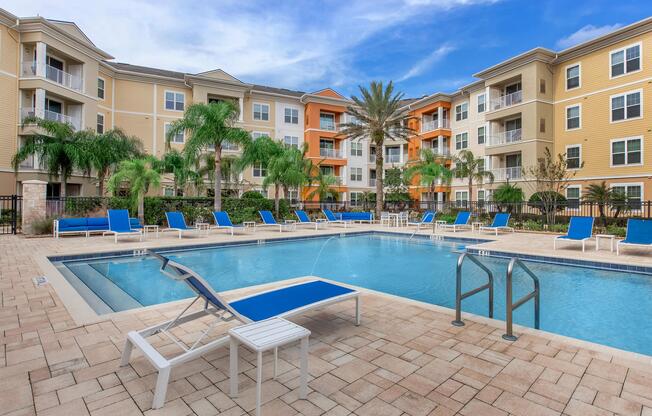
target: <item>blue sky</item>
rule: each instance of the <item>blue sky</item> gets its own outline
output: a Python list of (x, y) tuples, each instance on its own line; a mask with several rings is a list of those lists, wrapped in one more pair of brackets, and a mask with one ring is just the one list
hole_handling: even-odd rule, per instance
[(75, 21), (98, 46), (116, 57), (117, 61), (195, 73), (219, 67), (244, 81), (308, 91), (331, 87), (346, 95), (355, 94), (359, 84), (367, 84), (372, 80), (394, 80), (407, 97), (416, 97), (439, 91), (450, 92), (473, 80), (472, 74), (507, 58), (537, 46), (559, 50), (652, 15), (652, 1), (577, 0), (573, 1), (465, 0), (289, 1), (225, 0), (215, 1), (145, 0), (66, 0), (66, 7), (52, 7), (49, 0), (4, 0), (0, 6), (19, 16), (41, 15), (49, 18)]

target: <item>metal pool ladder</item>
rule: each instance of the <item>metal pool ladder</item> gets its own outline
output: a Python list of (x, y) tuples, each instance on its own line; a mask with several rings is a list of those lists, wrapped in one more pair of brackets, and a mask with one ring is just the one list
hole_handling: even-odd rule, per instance
[[(493, 303), (494, 283), (493, 274), (490, 269), (480, 262), (473, 254), (464, 252), (460, 255), (457, 262), (456, 273), (456, 313), (455, 320), (451, 322), (455, 326), (463, 326), (465, 325), (461, 318), (461, 304), (463, 299), (474, 295), (487, 289), (489, 293), (489, 318), (493, 318)], [(462, 294), (462, 265), (467, 258), (483, 270), (487, 274), (488, 278), (487, 284), (477, 287)]]
[[(517, 337), (513, 335), (513, 311), (518, 308), (531, 299), (534, 299), (535, 321), (535, 329), (540, 329), (540, 285), (538, 277), (518, 258), (512, 258), (508, 266), (506, 276), (506, 334), (503, 335), (502, 338), (509, 341), (516, 341)], [(527, 273), (534, 283), (534, 288), (531, 292), (515, 302), (513, 302), (513, 272), (515, 266), (519, 266)], [(458, 262), (458, 276), (459, 274), (459, 260)], [(459, 276), (458, 283), (459, 285)]]

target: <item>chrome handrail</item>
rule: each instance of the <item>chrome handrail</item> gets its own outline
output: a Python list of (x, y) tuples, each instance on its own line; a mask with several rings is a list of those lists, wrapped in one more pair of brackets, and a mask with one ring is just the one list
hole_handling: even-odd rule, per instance
[[(518, 258), (512, 258), (508, 266), (506, 274), (506, 334), (503, 335), (502, 338), (509, 341), (516, 341), (517, 337), (513, 335), (513, 311), (534, 297), (535, 319), (535, 329), (540, 329), (540, 285), (538, 277)], [(513, 281), (513, 272), (516, 265), (520, 266), (530, 277), (534, 283), (534, 290), (514, 303), (512, 297), (513, 293), (512, 283)]]
[[(462, 253), (458, 259), (456, 270), (456, 311), (455, 320), (451, 322), (455, 326), (463, 326), (465, 325), (461, 318), (461, 304), (462, 300), (475, 294), (488, 289), (489, 295), (489, 318), (493, 318), (493, 305), (494, 283), (493, 274), (490, 269), (483, 264), (471, 253)], [(484, 285), (471, 290), (465, 293), (462, 293), (462, 266), (465, 259), (470, 260), (488, 274), (488, 283)]]

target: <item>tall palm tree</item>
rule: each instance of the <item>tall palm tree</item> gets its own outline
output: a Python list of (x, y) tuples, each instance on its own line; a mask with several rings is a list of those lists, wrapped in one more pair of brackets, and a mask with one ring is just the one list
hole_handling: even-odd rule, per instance
[(189, 136), (184, 147), (184, 155), (188, 161), (196, 161), (204, 151), (212, 151), (214, 155), (214, 209), (217, 211), (221, 210), (222, 170), (222, 147), (225, 142), (241, 144), (246, 144), (250, 139), (249, 133), (242, 129), (235, 126), (239, 112), (237, 105), (230, 101), (220, 101), (207, 104), (199, 103), (188, 106), (182, 119), (173, 122), (168, 130), (167, 137), (168, 143), (176, 135), (183, 132), (187, 132)]
[(421, 184), (427, 186), (433, 202), (435, 201), (435, 189), (438, 181), (443, 181), (448, 183), (452, 178), (452, 171), (443, 164), (447, 159), (437, 154), (431, 149), (425, 148), (421, 150), (421, 156), (420, 160), (410, 165), (405, 172), (408, 182), (417, 174)]
[(182, 153), (175, 149), (169, 149), (162, 157), (160, 161), (156, 164), (159, 171), (173, 175), (173, 190), (174, 196), (178, 196), (178, 190), (181, 189), (183, 190), (190, 179), (193, 172), (192, 168), (189, 166), (188, 162)]
[(305, 143), (301, 149), (284, 145), (282, 142), (278, 142), (280, 147), (280, 151), (272, 156), (267, 164), (267, 174), (263, 182), (263, 186), (275, 185), (275, 210), (278, 216), (280, 198), (279, 189), (282, 188), (286, 197), (290, 188), (299, 188), (303, 185), (309, 182), (309, 166), (308, 161), (305, 157), (307, 150), (307, 146)]
[(468, 182), (468, 199), (469, 203), (472, 202), (472, 194), (473, 182), (482, 183), (486, 180), (493, 184), (494, 178), (493, 173), (484, 169), (484, 159), (475, 157), (473, 153), (469, 150), (462, 150), (453, 158), (455, 166), (452, 171), (455, 177), (466, 179)]
[(339, 184), (339, 180), (334, 176), (330, 174), (325, 174), (319, 169), (317, 169), (317, 174), (311, 178), (310, 184), (315, 188), (307, 195), (308, 200), (313, 200), (317, 196), (320, 202), (325, 202), (330, 198), (337, 199), (339, 193), (333, 187)]
[(161, 180), (161, 176), (160, 172), (156, 167), (156, 159), (151, 156), (147, 157), (130, 160), (126, 160), (120, 163), (118, 170), (109, 178), (108, 187), (109, 191), (115, 194), (119, 190), (127, 183), (133, 206), (137, 208), (138, 217), (141, 222), (144, 222), (144, 197), (149, 190), (160, 186)]
[[(242, 170), (240, 167), (240, 158), (235, 155), (227, 155), (222, 157), (222, 162), (221, 166), (222, 172), (222, 176), (226, 191), (232, 191), (237, 188), (237, 186), (240, 181), (240, 174)], [(213, 188), (214, 181), (215, 161), (214, 153), (204, 153), (199, 160), (199, 166), (196, 172), (203, 178), (207, 178), (210, 187)]]
[(61, 182), (60, 196), (65, 198), (68, 179), (76, 168), (89, 173), (91, 166), (88, 153), (88, 144), (92, 136), (90, 131), (75, 131), (71, 124), (54, 121), (33, 117), (28, 117), (23, 121), (23, 125), (34, 124), (40, 129), (26, 139), (25, 143), (12, 158), (12, 166), (16, 172), (21, 163), (31, 156), (36, 155), (47, 170), (50, 177), (58, 177)]
[(105, 196), (105, 182), (112, 169), (116, 168), (122, 161), (142, 156), (142, 142), (136, 136), (128, 136), (120, 127), (107, 131), (102, 134), (95, 135), (88, 143), (88, 154), (90, 163), (92, 167), (96, 172), (98, 183), (100, 196)]
[(390, 81), (385, 88), (382, 82), (373, 81), (368, 88), (359, 86), (361, 97), (352, 96), (353, 105), (347, 108), (348, 113), (355, 117), (356, 122), (342, 124), (341, 134), (352, 140), (360, 140), (368, 137), (375, 146), (377, 179), (376, 180), (376, 215), (378, 219), (383, 208), (383, 146), (387, 140), (406, 140), (415, 132), (408, 125), (409, 116), (407, 110), (402, 107), (401, 100), (404, 93), (394, 93), (394, 84)]

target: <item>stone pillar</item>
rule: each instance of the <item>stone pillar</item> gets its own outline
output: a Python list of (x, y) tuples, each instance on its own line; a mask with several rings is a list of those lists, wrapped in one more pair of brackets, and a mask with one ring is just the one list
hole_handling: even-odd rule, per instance
[(47, 60), (46, 62), (47, 50), (47, 45), (43, 42), (36, 42), (36, 76), (41, 77), (46, 77), (46, 68)]
[(36, 117), (45, 118), (46, 116), (45, 111), (46, 97), (46, 93), (44, 89), (40, 88), (35, 88), (34, 114)]
[(237, 121), (243, 122), (244, 120), (244, 110), (245, 112), (244, 105), (244, 97), (239, 97), (238, 100), (240, 113), (239, 111), (239, 120)]
[(46, 218), (46, 206), (47, 182), (36, 180), (29, 180), (22, 182), (22, 232), (26, 235), (33, 234), (32, 223), (36, 220), (40, 220)]
[(443, 112), (443, 107), (439, 107), (437, 108), (438, 116), (438, 126), (435, 127), (439, 128), (443, 128), (444, 127)]

